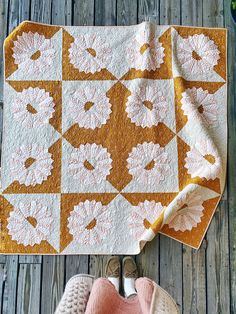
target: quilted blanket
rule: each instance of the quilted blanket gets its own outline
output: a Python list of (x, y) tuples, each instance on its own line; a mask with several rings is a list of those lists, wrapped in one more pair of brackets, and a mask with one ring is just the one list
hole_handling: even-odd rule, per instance
[(223, 192), (225, 181), (227, 145), (227, 117), (226, 94), (227, 83), (226, 64), (226, 29), (173, 26), (159, 26), (146, 22), (137, 25), (116, 27), (74, 27), (45, 25), (31, 22), (23, 22), (7, 38), (4, 45), (5, 66), (3, 139), (1, 165), (1, 183), (0, 208), (1, 232), (0, 253), (45, 254), (138, 254), (147, 241), (151, 241), (157, 233), (162, 233), (194, 248), (199, 247)]

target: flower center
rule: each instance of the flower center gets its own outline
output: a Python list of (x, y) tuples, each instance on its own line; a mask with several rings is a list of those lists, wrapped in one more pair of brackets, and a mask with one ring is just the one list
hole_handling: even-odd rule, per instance
[(153, 109), (153, 103), (151, 101), (147, 100), (143, 101), (144, 106), (151, 110)]
[(84, 163), (84, 167), (88, 170), (94, 170), (95, 169), (91, 163), (89, 161), (85, 160)]
[(197, 52), (193, 51), (192, 54), (192, 58), (198, 61), (202, 59), (201, 56), (199, 56)]
[(215, 164), (215, 160), (216, 161), (214, 156), (210, 154), (206, 154), (205, 156), (204, 154), (204, 158), (210, 163), (213, 164)]
[(37, 111), (31, 104), (27, 104), (26, 108), (28, 112), (30, 112), (32, 114), (36, 114), (37, 112)]
[(92, 48), (87, 48), (86, 51), (91, 55), (94, 57), (96, 57), (96, 51)]
[(30, 216), (26, 218), (29, 223), (35, 228), (37, 225), (37, 221), (34, 217)]
[(143, 224), (146, 229), (149, 229), (151, 225), (151, 224), (146, 218), (143, 220)]
[(24, 163), (25, 167), (28, 168), (37, 160), (34, 158), (30, 157), (26, 159)]
[(91, 109), (93, 107), (94, 103), (90, 101), (89, 101), (85, 103), (84, 107), (85, 111), (87, 111)]
[(142, 45), (140, 49), (140, 52), (143, 56), (144, 53), (150, 46), (148, 43), (146, 43)]
[(202, 114), (204, 111), (203, 105), (200, 105), (197, 109), (200, 114)]
[(187, 204), (183, 204), (183, 205), (179, 210), (185, 209), (189, 206)]
[(152, 160), (145, 166), (145, 170), (149, 170), (153, 169), (155, 165), (155, 161), (153, 160)]
[(41, 55), (41, 53), (38, 49), (36, 52), (31, 55), (30, 59), (33, 60), (37, 60)]
[(92, 220), (91, 221), (85, 228), (88, 230), (89, 230), (93, 229), (96, 225), (97, 222), (95, 218)]

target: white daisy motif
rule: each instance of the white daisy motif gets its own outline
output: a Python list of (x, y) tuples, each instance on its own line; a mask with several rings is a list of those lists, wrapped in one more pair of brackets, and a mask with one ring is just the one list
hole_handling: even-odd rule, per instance
[(155, 87), (147, 86), (143, 86), (137, 90), (133, 91), (131, 95), (128, 98), (126, 109), (128, 116), (131, 120), (131, 122), (136, 124), (137, 126), (141, 126), (142, 128), (149, 127), (156, 125), (163, 120), (166, 115), (167, 111), (167, 103), (162, 91)]
[(36, 244), (40, 244), (42, 240), (46, 240), (51, 233), (53, 219), (51, 213), (50, 209), (46, 206), (37, 201), (33, 201), (31, 202), (21, 202), (11, 211), (8, 219), (8, 223), (7, 227), (9, 231), (9, 233), (13, 240), (17, 241), (18, 244), (22, 244), (25, 246), (29, 245), (32, 246)]
[(52, 165), (53, 163), (52, 154), (48, 152), (48, 149), (44, 147), (37, 144), (31, 144), (27, 145), (23, 145), (16, 149), (11, 158), (10, 163), (10, 168), (13, 179), (17, 181), (21, 184), (25, 184), (27, 186), (35, 186), (36, 184), (40, 184), (47, 179), (50, 174), (51, 176), (51, 171), (53, 167)]
[(103, 206), (101, 202), (97, 202), (94, 200), (91, 201), (87, 200), (84, 202), (80, 202), (78, 205), (74, 206), (74, 210), (70, 214), (68, 221), (68, 227), (70, 232), (73, 236), (74, 240), (81, 244), (88, 245), (95, 245), (101, 243), (102, 240), (106, 238), (109, 233), (111, 226), (112, 221), (110, 215), (109, 211), (108, 211), (106, 206)]
[(112, 54), (111, 48), (110, 48), (109, 44), (104, 41), (101, 37), (95, 34), (91, 35), (92, 34), (86, 34), (84, 35), (80, 35), (76, 37), (69, 50), (69, 55), (70, 63), (77, 69), (82, 72), (89, 73), (93, 74), (107, 67), (111, 60)]
[(192, 178), (197, 177), (204, 178), (208, 180), (211, 179), (213, 180), (220, 176), (221, 168), (221, 159), (218, 153), (216, 148), (212, 145), (211, 141), (207, 139), (208, 140), (202, 140), (201, 142), (197, 142), (187, 153), (187, 157), (185, 159), (185, 166), (188, 170), (188, 174), (190, 174)]
[(141, 184), (150, 185), (157, 184), (164, 180), (169, 173), (170, 169), (169, 161), (169, 157), (164, 148), (163, 148), (158, 144), (144, 142), (143, 144), (139, 144), (133, 148), (127, 160), (129, 172), (137, 182)]
[(203, 204), (203, 201), (199, 194), (195, 192), (190, 192), (192, 193), (188, 193), (178, 200), (177, 203), (178, 210), (177, 211), (173, 216), (168, 224), (169, 228), (173, 228), (175, 231), (179, 231), (183, 232), (187, 230), (191, 232), (192, 228), (197, 226), (197, 224), (201, 222), (201, 217), (203, 216), (203, 212), (204, 208), (202, 204)]
[(86, 143), (88, 144), (78, 146), (79, 148), (72, 152), (69, 162), (69, 171), (73, 178), (77, 180), (84, 185), (98, 184), (105, 180), (110, 173), (112, 166), (112, 161), (110, 153), (108, 153), (107, 149), (101, 146), (94, 143), (90, 144)]
[(179, 62), (181, 66), (184, 70), (189, 71), (193, 73), (206, 73), (209, 71), (213, 70), (214, 66), (218, 64), (218, 60), (220, 59), (220, 52), (216, 44), (208, 37), (203, 34), (196, 34), (192, 36), (188, 36), (186, 39), (179, 37), (177, 44), (177, 57)]
[(53, 113), (55, 104), (54, 105), (53, 98), (43, 89), (30, 87), (17, 94), (16, 100), (13, 104), (12, 109), (15, 120), (20, 122), (24, 127), (31, 128), (39, 126), (48, 123), (50, 118), (52, 118)]
[(145, 200), (143, 203), (139, 203), (138, 206), (135, 206), (133, 211), (129, 217), (128, 221), (131, 234), (137, 239), (141, 238), (141, 237), (146, 230), (150, 228), (150, 227), (159, 217), (163, 211), (164, 208), (160, 202), (156, 203), (155, 201), (149, 201)]
[(111, 111), (111, 105), (108, 98), (106, 94), (94, 88), (88, 87), (75, 91), (72, 95), (69, 104), (69, 111), (73, 120), (81, 127), (88, 129), (92, 129), (99, 128), (108, 121)]
[(197, 119), (201, 120), (205, 125), (207, 127), (215, 126), (217, 123), (217, 118), (218, 112), (217, 103), (215, 98), (213, 94), (211, 94), (206, 90), (201, 89), (203, 88), (197, 88), (193, 87), (193, 88), (185, 90), (182, 94), (181, 105), (182, 103), (182, 109), (185, 115), (187, 115), (189, 119), (193, 121)]
[(139, 36), (132, 40), (129, 47), (127, 49), (127, 53), (126, 53), (128, 61), (131, 63), (131, 67), (142, 71), (146, 70), (151, 71), (151, 70), (155, 71), (156, 69), (160, 68), (161, 64), (164, 63), (164, 48), (157, 38), (150, 39), (149, 34), (144, 32), (142, 32)]
[(14, 44), (13, 51), (13, 56), (15, 64), (17, 64), (19, 68), (24, 70), (25, 73), (30, 74), (41, 74), (48, 70), (48, 67), (52, 66), (54, 61), (56, 51), (55, 50), (50, 39), (46, 39), (44, 35), (41, 35), (37, 33), (28, 32), (28, 33), (23, 32), (21, 36), (17, 35), (17, 40), (12, 43)]

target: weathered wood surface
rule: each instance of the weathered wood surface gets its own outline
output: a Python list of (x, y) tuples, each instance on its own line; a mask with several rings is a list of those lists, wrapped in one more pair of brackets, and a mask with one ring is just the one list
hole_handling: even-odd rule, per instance
[[(236, 68), (236, 47), (235, 40), (236, 36), (235, 27), (231, 21), (229, 9), (229, 1), (223, 0), (98, 0), (0, 0), (0, 7), (1, 14), (0, 23), (0, 41), (1, 45), (7, 34), (24, 19), (48, 23), (70, 25), (129, 25), (147, 20), (160, 24), (177, 24), (203, 26), (225, 26), (229, 28), (228, 41), (228, 71), (229, 87), (228, 91), (229, 147), (227, 189), (214, 217), (204, 241), (199, 251), (191, 249), (163, 236), (157, 237), (150, 243), (136, 259), (141, 275), (152, 278), (171, 293), (177, 302), (182, 313), (207, 313), (211, 314), (220, 313), (236, 313), (236, 169), (235, 165), (236, 145), (236, 97), (235, 90)], [(103, 267), (108, 257), (100, 256), (0, 256), (0, 313), (8, 314), (17, 313), (36, 313), (48, 314), (53, 313), (63, 291), (64, 286), (67, 280), (76, 273), (90, 273), (97, 277), (103, 275)], [(3, 75), (3, 64), (0, 56), (0, 103), (3, 99), (2, 89)], [(0, 127), (1, 123), (1, 107), (0, 109)]]

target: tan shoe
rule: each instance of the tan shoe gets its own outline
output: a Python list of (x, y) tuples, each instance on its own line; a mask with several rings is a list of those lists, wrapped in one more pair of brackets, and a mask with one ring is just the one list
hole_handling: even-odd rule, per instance
[(105, 266), (105, 276), (106, 278), (111, 277), (116, 278), (120, 278), (121, 272), (121, 270), (119, 258), (118, 256), (113, 256), (109, 258)]
[(115, 289), (119, 292), (120, 288), (120, 284), (121, 268), (119, 258), (118, 256), (114, 256), (109, 258), (105, 266), (105, 277), (114, 285)]
[(137, 266), (133, 258), (129, 257), (125, 257), (123, 260), (122, 265), (122, 274), (124, 293), (125, 297), (128, 298), (134, 297), (137, 293), (135, 287), (135, 282), (138, 277), (138, 273)]
[(137, 266), (133, 258), (128, 256), (123, 259), (122, 266), (123, 264), (122, 270), (123, 274), (123, 278), (130, 278), (137, 279), (138, 277), (138, 271)]

